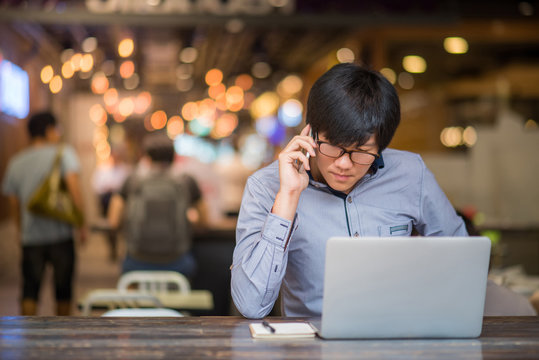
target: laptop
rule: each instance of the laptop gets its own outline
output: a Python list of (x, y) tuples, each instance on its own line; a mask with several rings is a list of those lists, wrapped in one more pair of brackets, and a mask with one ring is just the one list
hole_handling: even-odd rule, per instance
[(487, 237), (370, 237), (362, 238), (332, 237), (327, 241), (322, 315), (318, 335), (325, 339), (374, 338), (475, 338), (481, 334), (491, 243)]

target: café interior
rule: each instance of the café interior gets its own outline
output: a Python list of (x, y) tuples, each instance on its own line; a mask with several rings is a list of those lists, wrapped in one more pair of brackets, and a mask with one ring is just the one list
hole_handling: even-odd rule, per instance
[[(230, 299), (230, 265), (235, 242), (234, 229), (245, 181), (251, 173), (275, 160), (282, 147), (303, 128), (308, 91), (315, 80), (335, 64), (346, 62), (363, 64), (381, 72), (396, 88), (400, 97), (402, 122), (389, 147), (419, 153), (456, 209), (471, 221), (479, 233), (492, 239), (491, 277), (500, 284), (528, 298), (539, 289), (539, 126), (539, 3), (535, 1), (368, 1), (248, 0), (208, 1), (136, 0), (14, 1), (0, 0), (0, 179), (13, 155), (27, 147), (26, 120), (31, 113), (48, 109), (55, 113), (63, 130), (63, 140), (73, 146), (80, 160), (85, 209), (90, 230), (86, 245), (78, 247), (75, 295), (80, 300), (91, 290), (116, 287), (125, 246), (121, 233), (110, 244), (107, 231), (99, 227), (103, 219), (98, 197), (114, 181), (114, 169), (137, 166), (143, 136), (160, 131), (174, 141), (177, 168), (193, 176), (200, 185), (208, 210), (208, 225), (195, 233), (194, 248), (200, 270), (191, 287), (212, 293), (213, 306), (190, 311), (195, 315), (238, 315)], [(20, 250), (6, 197), (0, 196), (0, 316), (18, 316)], [(38, 315), (54, 314), (52, 289), (44, 284)], [(73, 314), (82, 314), (80, 303), (74, 303)]]

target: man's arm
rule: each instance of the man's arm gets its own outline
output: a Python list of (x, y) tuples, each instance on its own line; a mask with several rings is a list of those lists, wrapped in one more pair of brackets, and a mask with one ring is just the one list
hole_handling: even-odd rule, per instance
[[(79, 174), (75, 172), (67, 172), (64, 177), (66, 184), (68, 190), (73, 200), (74, 204), (84, 217), (84, 206), (83, 199), (81, 191), (79, 178)], [(85, 224), (82, 224), (78, 229), (78, 237), (81, 244), (85, 244), (87, 236), (87, 232)]]
[(270, 213), (273, 202), (272, 196), (267, 191), (264, 186), (255, 179), (249, 178), (244, 193), (236, 230), (236, 245), (233, 256), (231, 287), (232, 297), (237, 308), (246, 318), (260, 318), (266, 316), (271, 310), (278, 296), (280, 286), (286, 270), (288, 251), (286, 244), (292, 230), (292, 222)]
[(120, 194), (116, 193), (111, 198), (108, 209), (107, 214), (107, 219), (110, 226), (114, 229), (118, 229), (121, 223), (124, 209), (125, 205), (125, 202), (123, 198)]
[(276, 196), (272, 209), (272, 213), (289, 220), (292, 221), (295, 215), (300, 196), (303, 190), (308, 187), (309, 177), (305, 170), (310, 170), (309, 158), (306, 155), (307, 151), (313, 157), (317, 156), (314, 150), (316, 145), (312, 137), (308, 136), (310, 129), (310, 125), (307, 125), (298, 136), (295, 136), (279, 154), (279, 166), (280, 188)]
[(462, 218), (457, 215), (456, 211), (441, 188), (438, 184), (434, 176), (426, 166), (422, 162), (422, 189), (420, 203), (420, 221), (416, 227), (420, 234), (424, 236), (469, 236), (465, 224)]
[(288, 249), (287, 244), (293, 230), (296, 211), (301, 192), (308, 186), (309, 179), (305, 169), (310, 170), (309, 160), (304, 151), (309, 152), (312, 156), (316, 156), (314, 139), (308, 135), (311, 126), (306, 126), (299, 135), (294, 137), (279, 154), (279, 189), (277, 194), (271, 195), (263, 184), (254, 177), (250, 177), (247, 182), (244, 193), (236, 230), (236, 245), (233, 257), (231, 287), (232, 297), (237, 308), (245, 316), (249, 318), (260, 318), (266, 316), (271, 310), (277, 298), (288, 260)]

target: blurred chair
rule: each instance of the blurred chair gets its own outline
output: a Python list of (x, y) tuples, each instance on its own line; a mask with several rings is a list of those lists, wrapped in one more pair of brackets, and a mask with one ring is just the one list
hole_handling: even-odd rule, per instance
[(185, 276), (177, 272), (171, 271), (132, 271), (126, 273), (121, 276), (118, 282), (117, 287), (118, 290), (128, 290), (131, 286), (135, 285), (137, 286), (137, 290), (149, 293), (157, 293), (174, 291), (178, 291), (181, 293), (189, 293), (191, 290), (189, 282)]
[(153, 295), (147, 293), (135, 291), (120, 291), (116, 289), (98, 289), (89, 292), (83, 300), (82, 303), (82, 316), (89, 316), (95, 307), (104, 308), (111, 310), (119, 308), (162, 308), (163, 306), (160, 300)]
[(123, 308), (121, 309), (116, 309), (110, 310), (101, 315), (103, 317), (184, 317), (180, 312), (170, 309), (164, 308)]
[(189, 282), (185, 276), (177, 272), (171, 271), (134, 271), (123, 274), (120, 278), (117, 287), (118, 291), (127, 291), (135, 287), (137, 291), (153, 295), (158, 298), (164, 307), (168, 308), (184, 310), (209, 310), (213, 309), (213, 297), (211, 292), (207, 290), (192, 290)]

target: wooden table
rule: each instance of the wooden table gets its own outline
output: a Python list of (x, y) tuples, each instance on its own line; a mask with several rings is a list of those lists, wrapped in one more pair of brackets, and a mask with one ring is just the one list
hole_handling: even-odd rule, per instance
[[(499, 317), (485, 318), (482, 336), (477, 339), (459, 339), (375, 340), (323, 340), (319, 339), (253, 340), (248, 329), (249, 320), (238, 317), (135, 318), (63, 317), (0, 317), (0, 359), (144, 359), (360, 359), (512, 359), (539, 359), (539, 317)], [(271, 321), (286, 320), (283, 318), (272, 318)]]

